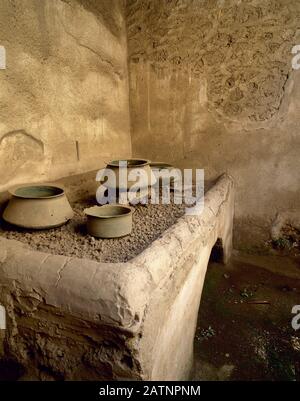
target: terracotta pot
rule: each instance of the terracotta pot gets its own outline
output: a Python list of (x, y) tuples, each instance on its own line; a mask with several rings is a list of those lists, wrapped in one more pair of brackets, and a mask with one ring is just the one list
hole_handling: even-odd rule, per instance
[(177, 179), (173, 177), (170, 177), (170, 179), (166, 177), (160, 176), (161, 175), (159, 174), (165, 170), (170, 173), (172, 169), (176, 169), (173, 165), (163, 162), (152, 162), (151, 161), (150, 166), (153, 172), (156, 177), (156, 179), (159, 179), (159, 185), (162, 186), (168, 186), (173, 187), (174, 183)]
[(130, 206), (112, 205), (104, 205), (102, 206), (96, 206), (89, 208), (85, 209), (84, 212), (87, 216), (87, 230), (89, 234), (95, 237), (104, 238), (113, 238), (122, 237), (127, 235), (131, 233), (132, 229), (132, 215), (133, 211)]
[(9, 223), (23, 228), (36, 229), (43, 229), (57, 227), (65, 223), (73, 217), (73, 211), (62, 188), (48, 185), (33, 185), (31, 186), (21, 186), (15, 188), (10, 192), (12, 196), (3, 214), (3, 219)]
[[(120, 160), (114, 160), (108, 163), (106, 168), (114, 171), (116, 175), (116, 188), (120, 189), (124, 189), (124, 185), (119, 182), (120, 173), (122, 172), (122, 165), (120, 168), (120, 162), (127, 162), (127, 189), (129, 190), (131, 186), (135, 184), (136, 180), (129, 179), (129, 174), (135, 169), (141, 169), (146, 172), (147, 180), (140, 179), (139, 182), (140, 186), (143, 188), (154, 185), (156, 181), (156, 179), (150, 167), (150, 161), (143, 159), (122, 159)], [(111, 186), (109, 182), (103, 184), (108, 187)]]
[(174, 167), (173, 165), (163, 162), (150, 162), (150, 164), (151, 168), (162, 169), (173, 169)]

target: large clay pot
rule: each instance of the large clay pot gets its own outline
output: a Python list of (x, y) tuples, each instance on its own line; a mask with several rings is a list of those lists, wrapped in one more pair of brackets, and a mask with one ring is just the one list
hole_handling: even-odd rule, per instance
[[(139, 169), (143, 170), (146, 174), (147, 178), (146, 180), (141, 179), (139, 182), (140, 186), (143, 188), (154, 185), (156, 181), (156, 179), (150, 167), (150, 161), (143, 159), (123, 159), (119, 160), (114, 160), (108, 163), (106, 168), (114, 171), (116, 175), (116, 189), (124, 189), (124, 185), (119, 181), (121, 171), (125, 167), (120, 166), (120, 163), (127, 162), (127, 191), (137, 182), (129, 178), (129, 174), (135, 169)], [(109, 182), (103, 184), (108, 187), (111, 186)]]
[(133, 211), (129, 206), (113, 205), (105, 205), (101, 206), (94, 206), (90, 208), (85, 209), (84, 212), (87, 216), (87, 230), (89, 234), (95, 237), (104, 238), (113, 238), (122, 237), (131, 233), (132, 229), (132, 215)]
[(3, 214), (3, 219), (9, 223), (23, 228), (36, 229), (43, 229), (57, 227), (65, 223), (73, 217), (73, 211), (70, 205), (63, 189), (59, 187), (47, 185), (33, 185), (31, 186), (21, 186), (15, 188), (10, 192), (12, 196)]

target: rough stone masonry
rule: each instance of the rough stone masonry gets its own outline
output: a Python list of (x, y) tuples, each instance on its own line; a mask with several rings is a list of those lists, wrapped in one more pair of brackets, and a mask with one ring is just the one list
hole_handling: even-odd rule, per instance
[(294, 211), (299, 214), (300, 187), (297, 173), (300, 169), (299, 148), (300, 72), (292, 69), (292, 47), (300, 42), (300, 2), (296, 0), (175, 0), (163, 1), (141, 0), (127, 0), (127, 23), (133, 155), (140, 156), (147, 153), (151, 159), (168, 161), (177, 166), (189, 168), (204, 168), (207, 179), (213, 178), (226, 171), (235, 178), (237, 188), (234, 238), (236, 247), (247, 248), (263, 244), (269, 237), (270, 228), (278, 213)]

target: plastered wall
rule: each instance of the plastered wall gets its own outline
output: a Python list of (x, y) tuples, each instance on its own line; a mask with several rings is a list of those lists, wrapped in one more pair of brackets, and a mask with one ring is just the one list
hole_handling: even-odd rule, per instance
[(206, 178), (213, 178), (226, 171), (234, 177), (237, 188), (235, 217), (235, 245), (262, 244), (268, 237), (268, 232), (276, 214), (291, 210), (299, 210), (300, 189), (299, 184), (299, 162), (300, 71), (292, 70), (292, 47), (300, 42), (300, 2), (296, 0), (127, 0), (127, 13), (132, 139), (134, 156), (146, 156), (153, 160), (170, 162), (180, 167), (196, 167), (205, 169)]
[(120, 0), (106, 1), (88, 0), (0, 0), (0, 44), (6, 48), (7, 64), (5, 70), (0, 70), (0, 191), (16, 183), (34, 181), (47, 181), (72, 174), (99, 168), (112, 157), (130, 155), (131, 149), (129, 115), (126, 28), (124, 17), (124, 2)]
[(268, 237), (268, 233), (277, 213), (299, 212), (299, 147), (300, 71), (292, 70), (292, 47), (300, 42), (300, 3), (296, 0), (126, 0), (2, 0), (0, 4), (0, 45), (5, 46), (7, 58), (6, 70), (0, 70), (0, 191), (20, 182), (48, 181), (102, 167), (108, 159), (131, 155), (131, 141), (133, 156), (166, 161), (180, 167), (204, 168), (207, 180), (226, 171), (234, 177), (237, 187), (235, 217), (235, 245), (262, 244)]

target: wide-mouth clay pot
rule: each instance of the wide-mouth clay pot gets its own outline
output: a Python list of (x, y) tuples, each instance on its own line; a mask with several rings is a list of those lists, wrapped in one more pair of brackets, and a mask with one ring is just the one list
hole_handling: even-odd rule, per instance
[[(106, 169), (110, 169), (115, 172), (116, 180), (115, 185), (112, 181), (111, 182), (109, 176), (107, 181), (103, 185), (107, 187), (114, 187), (120, 189), (125, 189), (129, 190), (134, 184), (138, 185), (143, 188), (154, 185), (156, 181), (156, 179), (150, 167), (150, 161), (145, 159), (121, 159), (111, 161), (107, 164)], [(124, 182), (122, 182), (120, 178), (124, 168), (126, 167), (121, 164), (125, 164), (123, 163), (127, 162), (127, 176), (124, 177)], [(138, 168), (145, 173), (140, 174), (142, 175), (132, 177), (129, 175), (133, 173), (135, 169), (136, 173)]]
[(146, 166), (150, 164), (150, 161), (145, 159), (120, 159), (118, 160), (113, 160), (108, 163), (107, 166), (112, 167), (119, 167), (120, 162), (127, 162), (127, 168), (135, 168), (142, 167)]
[(73, 211), (66, 196), (63, 188), (49, 185), (32, 185), (30, 186), (23, 186), (15, 187), (13, 190), (9, 191), (12, 196), (3, 214), (3, 219), (9, 223), (23, 228), (34, 229), (42, 229), (58, 227), (66, 222), (73, 217)]
[(125, 236), (131, 233), (132, 229), (132, 216), (133, 212), (132, 208), (128, 206), (118, 205), (104, 205), (102, 206), (94, 206), (90, 208), (85, 209), (84, 212), (87, 216), (87, 230), (90, 235), (95, 237), (104, 238), (116, 238)]
[(165, 171), (170, 174), (173, 169), (175, 169), (176, 168), (172, 165), (164, 162), (152, 162), (151, 161), (150, 166), (157, 180), (159, 180), (159, 184), (162, 186), (166, 186), (173, 187), (175, 182), (176, 182), (181, 179), (177, 176), (170, 176), (167, 173), (164, 177), (164, 171)]
[(174, 168), (174, 166), (170, 164), (163, 162), (151, 162), (150, 164), (151, 168), (156, 169), (162, 170), (160, 169), (166, 169), (170, 170)]

